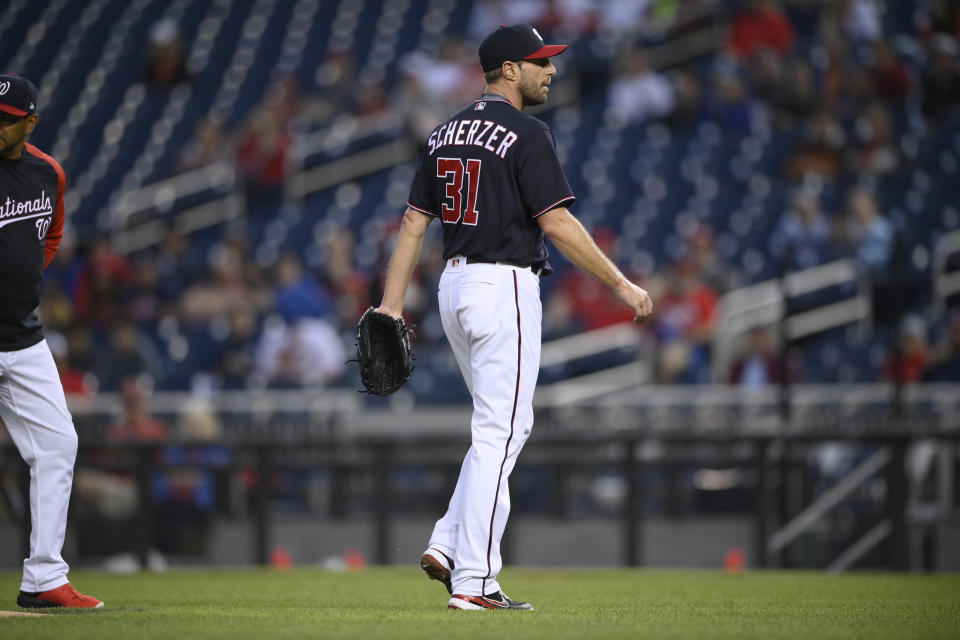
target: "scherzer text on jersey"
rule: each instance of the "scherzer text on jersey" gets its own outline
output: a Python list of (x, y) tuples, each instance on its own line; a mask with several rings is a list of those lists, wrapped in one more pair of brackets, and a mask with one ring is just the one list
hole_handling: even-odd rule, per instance
[(462, 119), (449, 121), (434, 131), (428, 140), (429, 154), (433, 155), (437, 149), (447, 146), (475, 146), (483, 148), (495, 154), (503, 159), (519, 137), (516, 133), (499, 124), (489, 120)]

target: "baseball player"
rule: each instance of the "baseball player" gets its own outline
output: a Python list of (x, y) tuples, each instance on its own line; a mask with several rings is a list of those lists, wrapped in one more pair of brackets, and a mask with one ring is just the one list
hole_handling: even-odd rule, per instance
[(501, 566), (500, 544), (510, 508), (508, 478), (533, 425), (532, 399), (539, 369), (542, 314), (538, 280), (551, 272), (544, 235), (571, 261), (613, 289), (641, 322), (653, 312), (648, 293), (629, 281), (603, 253), (567, 208), (575, 200), (558, 160), (552, 132), (544, 123), (524, 113), (526, 107), (545, 102), (556, 70), (550, 58), (564, 51), (567, 45), (546, 45), (532, 25), (520, 24), (498, 28), (481, 43), (479, 57), (487, 82), (486, 92), (433, 131), (426, 143), (388, 270), (380, 311), (396, 318), (401, 316), (406, 288), (419, 257), (426, 228), (433, 219), (441, 220), (446, 265), (439, 284), (438, 298), (443, 327), (473, 400), (472, 440), (446, 513), (436, 524), (420, 565), (431, 578), (444, 582), (450, 594), (449, 608), (470, 610), (532, 609), (531, 605), (505, 596), (497, 579)]
[(23, 577), (17, 605), (27, 608), (65, 607), (102, 608), (101, 600), (78, 593), (67, 580), (68, 566), (61, 557), (77, 447), (77, 437), (52, 355), (43, 336), (37, 313), (43, 269), (50, 264), (60, 244), (64, 221), (64, 173), (57, 161), (25, 141), (37, 124), (37, 89), (28, 79), (0, 73), (0, 274), (0, 398), (0, 415), (20, 453), (30, 468), (30, 508), (32, 525), (29, 556), (24, 562)]

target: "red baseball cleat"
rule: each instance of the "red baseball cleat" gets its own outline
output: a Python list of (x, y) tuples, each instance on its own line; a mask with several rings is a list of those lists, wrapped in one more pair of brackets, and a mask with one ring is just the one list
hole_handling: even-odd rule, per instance
[(20, 591), (17, 600), (17, 606), (24, 608), (49, 608), (56, 607), (79, 608), (102, 608), (105, 604), (95, 597), (84, 595), (77, 591), (69, 582), (59, 587), (47, 591), (35, 593)]

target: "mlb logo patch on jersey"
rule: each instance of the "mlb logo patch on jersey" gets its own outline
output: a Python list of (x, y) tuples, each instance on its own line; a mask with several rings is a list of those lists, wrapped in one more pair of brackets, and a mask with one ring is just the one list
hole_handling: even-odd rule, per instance
[(479, 102), (475, 105), (474, 110), (484, 110), (486, 106), (486, 102)]

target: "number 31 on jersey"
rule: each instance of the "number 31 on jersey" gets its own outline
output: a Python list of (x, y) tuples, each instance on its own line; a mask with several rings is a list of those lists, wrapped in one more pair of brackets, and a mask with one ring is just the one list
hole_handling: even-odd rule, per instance
[[(445, 180), (445, 197), (442, 207), (442, 222), (456, 224), (462, 219), (463, 224), (477, 226), (478, 212), (476, 208), (478, 188), (482, 161), (478, 159), (469, 159), (465, 161), (459, 158), (441, 158), (437, 158), (437, 178)], [(466, 193), (466, 206), (463, 208), (463, 185), (465, 173), (467, 178)]]

